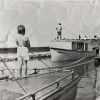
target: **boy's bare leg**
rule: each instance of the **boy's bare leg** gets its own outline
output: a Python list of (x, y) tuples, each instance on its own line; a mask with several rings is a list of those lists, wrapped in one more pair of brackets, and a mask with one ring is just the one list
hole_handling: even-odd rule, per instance
[(23, 61), (20, 55), (18, 58), (18, 67), (19, 65), (18, 69), (19, 73), (18, 77), (21, 77), (22, 75), (22, 69)]
[(22, 69), (23, 61), (21, 57), (19, 59), (19, 74), (21, 78), (22, 76)]
[(19, 71), (20, 77), (22, 77), (22, 67), (23, 63), (21, 63)]
[(25, 74), (27, 77), (27, 60), (25, 60)]

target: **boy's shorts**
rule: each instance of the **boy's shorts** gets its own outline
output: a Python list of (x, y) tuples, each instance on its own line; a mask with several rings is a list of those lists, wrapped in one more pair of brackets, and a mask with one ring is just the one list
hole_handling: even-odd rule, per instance
[(18, 48), (17, 53), (17, 57), (19, 61), (24, 61), (29, 60), (29, 55), (28, 50), (25, 46), (25, 48)]
[(29, 55), (27, 54), (23, 55), (18, 55), (17, 57), (19, 62), (20, 61), (24, 61), (29, 60)]

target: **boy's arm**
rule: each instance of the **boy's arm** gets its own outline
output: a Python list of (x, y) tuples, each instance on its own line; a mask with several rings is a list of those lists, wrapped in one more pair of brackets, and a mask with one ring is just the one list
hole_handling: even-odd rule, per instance
[(29, 53), (31, 48), (30, 42), (29, 38), (28, 41), (28, 45)]
[(17, 39), (15, 39), (16, 45), (19, 46), (19, 43)]
[(30, 41), (28, 37), (27, 38), (26, 36), (25, 41), (27, 41), (26, 46), (28, 49), (30, 53), (30, 47), (31, 49), (30, 42)]

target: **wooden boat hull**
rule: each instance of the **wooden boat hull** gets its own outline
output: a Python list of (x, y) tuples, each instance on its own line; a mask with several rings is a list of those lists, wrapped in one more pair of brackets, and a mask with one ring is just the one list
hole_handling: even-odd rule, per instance
[[(72, 76), (74, 75), (73, 73), (75, 72), (68, 72), (70, 73), (65, 75), (61, 78), (60, 78), (57, 80), (39, 89), (35, 92), (34, 91), (21, 97), (15, 100), (24, 100), (25, 98), (30, 97), (32, 96), (32, 100), (38, 100), (36, 99), (41, 100), (75, 100), (77, 92), (77, 87), (78, 89), (77, 85), (78, 87), (78, 83), (80, 80), (80, 76)], [(55, 77), (56, 73), (54, 75), (53, 73), (53, 77)], [(50, 76), (51, 76), (51, 75), (47, 74)], [(60, 74), (59, 72), (58, 75)]]
[(55, 48), (51, 48), (50, 52), (51, 50), (51, 61), (73, 61), (81, 59), (84, 57), (92, 57), (96, 54), (92, 51), (79, 51), (71, 50), (67, 50)]
[(57, 90), (49, 95), (44, 99), (42, 100), (75, 100), (77, 92), (78, 84), (78, 83), (80, 80), (80, 79), (78, 76), (77, 78), (73, 80), (70, 82), (68, 83), (70, 84), (65, 84), (65, 85), (61, 87)]

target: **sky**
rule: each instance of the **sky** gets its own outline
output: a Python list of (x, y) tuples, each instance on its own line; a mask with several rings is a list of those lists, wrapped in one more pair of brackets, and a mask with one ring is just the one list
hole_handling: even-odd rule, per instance
[[(0, 47), (16, 47), (15, 40), (17, 33), (17, 26), (20, 25), (24, 25), (26, 28), (26, 36), (28, 36), (31, 42), (31, 46), (34, 47), (45, 46), (49, 46), (52, 39), (55, 39), (57, 36), (56, 27), (59, 22), (62, 24), (62, 29), (63, 27), (62, 33), (62, 37), (65, 38), (69, 39), (72, 38), (78, 38), (79, 35), (84, 38), (85, 35), (87, 35), (87, 37), (92, 37), (96, 34), (99, 38), (100, 36), (100, 1), (98, 0), (0, 0)], [(1, 43), (5, 38), (8, 33), (10, 33), (8, 37), (8, 38), (7, 42), (3, 43)]]

